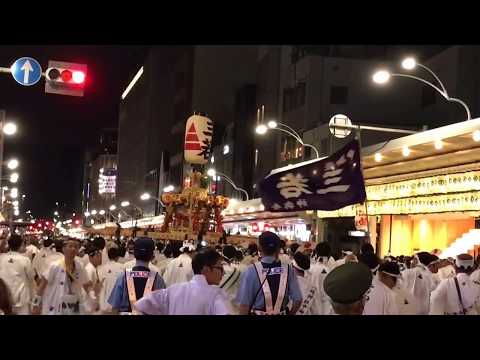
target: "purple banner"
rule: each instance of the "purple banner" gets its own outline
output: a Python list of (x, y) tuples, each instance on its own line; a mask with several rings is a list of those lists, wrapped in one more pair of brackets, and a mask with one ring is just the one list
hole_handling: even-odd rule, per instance
[(266, 210), (276, 212), (290, 212), (308, 210), (323, 210), (327, 211), (336, 210), (351, 204), (362, 203), (366, 200), (365, 186), (360, 164), (360, 150), (358, 141), (354, 140), (337, 152), (329, 157), (321, 160), (311, 161), (304, 165), (300, 165), (283, 170), (274, 171), (259, 183), (259, 191)]

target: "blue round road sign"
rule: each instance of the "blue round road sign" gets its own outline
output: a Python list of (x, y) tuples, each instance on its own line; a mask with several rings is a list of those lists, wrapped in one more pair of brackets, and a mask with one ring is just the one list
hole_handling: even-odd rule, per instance
[(40, 65), (37, 60), (29, 57), (23, 57), (18, 59), (17, 59), (11, 67), (11, 73), (14, 79), (20, 84), (24, 86), (30, 86), (36, 84), (40, 79), (42, 75), (42, 70)]

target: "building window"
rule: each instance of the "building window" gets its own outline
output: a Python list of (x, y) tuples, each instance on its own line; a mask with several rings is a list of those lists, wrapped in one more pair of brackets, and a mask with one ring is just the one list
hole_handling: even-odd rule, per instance
[(286, 88), (288, 89), (284, 89), (283, 94), (283, 111), (286, 112), (290, 111), (294, 106), (294, 100), (293, 102), (294, 96), (294, 89), (290, 88)]
[(305, 51), (303, 47), (299, 46), (294, 46), (292, 47), (291, 56), (291, 64), (295, 64), (305, 56)]
[(326, 139), (322, 139), (321, 142), (321, 153), (323, 154), (327, 154), (328, 152), (328, 143), (329, 139), (327, 137)]
[(305, 104), (306, 86), (305, 82), (301, 82), (297, 84), (296, 91), (296, 103), (297, 107), (300, 107), (304, 105)]
[(331, 86), (330, 97), (330, 104), (347, 104), (348, 100), (348, 87), (344, 86)]
[(302, 146), (294, 139), (290, 137), (283, 137), (282, 141), (280, 157), (282, 161), (289, 161), (287, 160), (302, 158), (303, 156), (304, 151), (303, 146)]
[(288, 112), (300, 107), (305, 104), (306, 92), (306, 82), (299, 82), (295, 87), (291, 88), (285, 88), (283, 92), (283, 111)]
[(311, 149), (310, 147), (306, 147), (304, 150), (304, 154), (306, 159), (309, 159), (311, 156)]
[(424, 107), (435, 104), (436, 102), (436, 90), (434, 89), (429, 86), (425, 86), (422, 88), (421, 101), (421, 106)]
[(186, 86), (186, 76), (185, 72), (181, 71), (175, 74), (175, 85), (177, 89), (185, 88)]

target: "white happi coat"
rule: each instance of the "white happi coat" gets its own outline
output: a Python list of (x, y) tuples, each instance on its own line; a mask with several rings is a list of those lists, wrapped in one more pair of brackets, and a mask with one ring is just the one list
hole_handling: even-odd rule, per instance
[(228, 315), (229, 313), (227, 294), (220, 287), (207, 284), (205, 276), (201, 275), (194, 275), (190, 281), (181, 283), (174, 284), (166, 289), (161, 289), (153, 292), (136, 302), (134, 306), (140, 312), (151, 315)]
[(54, 250), (48, 247), (44, 247), (39, 250), (39, 251), (37, 255), (33, 258), (32, 262), (32, 266), (37, 276), (41, 276), (45, 269), (46, 261), (47, 257), (48, 257), (54, 253)]
[(462, 307), (455, 282), (455, 277), (442, 280), (436, 289), (431, 293), (431, 298), (430, 315), (463, 315), (463, 309), (466, 309), (466, 315), (478, 315), (477, 308), (480, 303), (480, 286), (474, 283), (468, 274), (460, 273), (455, 276), (457, 278), (463, 305)]
[(89, 262), (85, 267), (85, 269), (88, 278), (91, 283), (94, 284), (97, 282), (98, 282), (97, 270), (94, 265)]
[(88, 265), (90, 263), (89, 256), (86, 254), (85, 254), (81, 257), (77, 256), (76, 259), (80, 261), (83, 265), (84, 266)]
[(55, 263), (64, 258), (63, 254), (55, 251), (45, 258), (43, 266), (40, 273), (39, 272), (39, 276), (42, 276), (46, 270), (48, 270), (53, 263)]
[(244, 258), (241, 262), (241, 264), (246, 266), (246, 267), (253, 264), (258, 261), (259, 257), (258, 256), (254, 256), (248, 255), (244, 257)]
[(418, 310), (417, 309), (417, 305), (416, 300), (412, 294), (407, 290), (405, 289), (404, 284), (397, 280), (397, 284), (392, 290), (394, 294), (396, 304), (400, 315), (416, 315)]
[(301, 276), (297, 275), (297, 279), (302, 296), (302, 303), (296, 315), (323, 315), (323, 307), (320, 301), (319, 289), (313, 281), (312, 276), (306, 272), (305, 276)]
[(159, 270), (159, 274), (163, 277), (165, 271), (167, 267), (173, 259), (174, 258), (169, 258), (165, 257), (165, 259), (158, 261), (156, 265), (155, 265), (158, 269)]
[(436, 286), (435, 282), (429, 269), (422, 264), (419, 264), (413, 268), (404, 270), (402, 274), (404, 281), (404, 288), (414, 296), (417, 304), (417, 315), (426, 315), (429, 313), (430, 303), (430, 295)]
[(26, 252), (25, 250), (24, 256), (26, 256), (32, 261), (37, 254), (38, 254), (39, 250), (37, 247), (31, 244), (27, 246), (26, 247)]
[(364, 309), (363, 315), (398, 315), (399, 311), (397, 305), (394, 292), (379, 280), (378, 276), (374, 275), (372, 281), (370, 289), (366, 292), (367, 300)]
[(188, 254), (182, 254), (173, 260), (168, 264), (166, 268), (163, 276), (165, 283), (167, 287), (173, 284), (190, 281), (193, 276), (192, 264), (192, 260)]
[(282, 263), (289, 264), (293, 261), (292, 260), (289, 255), (285, 254), (280, 254), (279, 257), (279, 259)]
[(166, 257), (166, 256), (157, 251), (156, 249), (154, 253), (154, 259), (150, 262), (158, 268), (158, 264), (167, 258)]
[(22, 315), (28, 315), (30, 312), (30, 302), (33, 296), (34, 282), (34, 272), (29, 258), (17, 252), (12, 251), (1, 255), (0, 256), (0, 278), (2, 278), (10, 290), (12, 298), (13, 311), (17, 314)]
[(448, 265), (444, 267), (443, 267), (438, 270), (438, 275), (441, 281), (448, 278), (452, 278), (455, 277), (456, 273), (455, 269), (452, 265)]
[(219, 285), (219, 287), (223, 289), (227, 295), (228, 299), (229, 311), (230, 314), (239, 314), (239, 308), (237, 304), (234, 300), (236, 296), (239, 287), (242, 268), (237, 264), (225, 264), (224, 267), (224, 275)]
[[(55, 315), (62, 314), (62, 303), (64, 296), (68, 294), (67, 281), (67, 273), (66, 275), (64, 260), (60, 259), (49, 266), (42, 275), (48, 282), (43, 295), (42, 302), (42, 315)], [(80, 314), (84, 314), (87, 312), (83, 286), (89, 282), (88, 276), (82, 264), (78, 260), (74, 260), (75, 264), (74, 277), (75, 279), (71, 287), (72, 291), (72, 294), (77, 296), (80, 302)]]
[[(470, 273), (470, 278), (475, 285), (480, 286), (480, 268), (476, 270), (471, 274)], [(477, 306), (477, 311), (480, 315), (480, 303), (478, 303)]]
[(107, 263), (109, 260), (108, 255), (108, 251), (106, 246), (105, 246), (102, 251), (102, 261), (100, 265), (103, 264)]
[(108, 302), (108, 300), (116, 282), (118, 277), (125, 269), (125, 265), (115, 261), (109, 260), (108, 262), (98, 267), (99, 280), (102, 284), (99, 296), (99, 305), (101, 311), (111, 311), (112, 307)]
[(478, 269), (471, 273), (470, 276), (471, 280), (479, 285), (480, 285), (480, 268), (478, 268)]
[[(92, 282), (92, 285), (96, 284), (99, 280), (97, 269), (92, 263), (88, 262), (88, 264), (84, 267), (87, 275), (88, 281)], [(92, 313), (96, 311), (96, 307), (86, 307), (86, 311), (89, 313)], [(83, 291), (83, 296), (85, 299), (87, 295), (84, 289)], [(99, 299), (95, 299), (96, 301)]]
[(326, 265), (322, 262), (318, 261), (310, 267), (309, 273), (310, 273), (311, 279), (313, 283), (317, 287), (318, 293), (317, 292), (319, 311), (318, 315), (327, 315), (331, 313), (331, 304), (329, 298), (325, 292), (323, 286), (324, 280), (329, 272), (328, 261)]

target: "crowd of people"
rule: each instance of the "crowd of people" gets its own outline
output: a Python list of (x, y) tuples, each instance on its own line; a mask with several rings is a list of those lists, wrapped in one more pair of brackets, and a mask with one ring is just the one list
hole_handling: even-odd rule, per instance
[(412, 256), (387, 257), (380, 259), (370, 244), (364, 244), (358, 254), (344, 250), (339, 258), (335, 259), (327, 242), (318, 243), (314, 248), (308, 243), (285, 242), (272, 232), (263, 232), (256, 241), (240, 247), (225, 243), (207, 247), (193, 241), (155, 241), (148, 237), (106, 240), (100, 236), (82, 240), (66, 237), (46, 237), (38, 241), (15, 234), (0, 243), (0, 315), (84, 315), (116, 314), (125, 315), (340, 315), (473, 315), (480, 313), (480, 266), (470, 254), (460, 254), (454, 259), (439, 259), (434, 253), (420, 252)]

